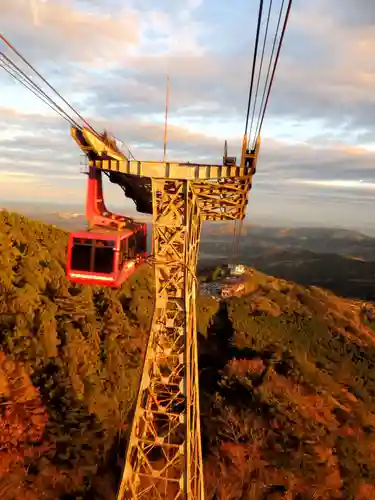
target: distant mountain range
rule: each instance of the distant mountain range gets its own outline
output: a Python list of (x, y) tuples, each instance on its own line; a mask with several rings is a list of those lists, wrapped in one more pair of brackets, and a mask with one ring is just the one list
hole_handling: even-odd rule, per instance
[[(241, 246), (251, 247), (252, 253), (261, 251), (265, 248), (275, 250), (298, 249), (321, 253), (335, 253), (352, 256), (366, 260), (375, 260), (375, 238), (354, 230), (337, 228), (264, 226), (250, 224), (244, 221), (241, 232)], [(35, 206), (26, 204), (6, 208), (22, 214), (28, 217), (72, 231), (85, 228), (87, 223), (83, 210), (76, 208), (69, 210), (62, 206), (60, 211), (46, 205)], [(204, 222), (202, 233), (202, 242), (219, 241), (223, 242), (225, 247), (230, 247), (234, 232), (234, 222)], [(127, 215), (150, 224), (153, 217), (132, 212)]]
[[(53, 212), (45, 211), (31, 207), (23, 210), (14, 210), (14, 211), (34, 220), (38, 220), (40, 221), (68, 231), (79, 231), (87, 229), (87, 220), (83, 212), (69, 211), (65, 211), (65, 210)], [(140, 222), (151, 222), (151, 216), (134, 213), (128, 215), (129, 217), (133, 217)]]
[[(237, 257), (233, 255), (233, 245), (234, 223), (203, 223), (199, 261), (201, 266), (214, 263), (221, 264), (233, 260), (258, 269), (264, 272), (305, 285), (314, 285), (324, 287), (344, 296), (361, 298), (365, 300), (375, 301), (375, 239), (358, 231), (336, 228), (297, 227), (295, 228), (259, 226), (243, 223)], [(43, 211), (43, 207), (34, 208), (25, 206), (24, 210), (18, 210), (26, 216), (69, 231), (83, 230), (88, 226), (84, 214), (77, 211), (68, 211), (63, 208), (57, 212)], [(131, 216), (148, 224), (148, 245), (151, 249), (151, 217), (133, 213)]]
[[(202, 238), (200, 257), (200, 267), (215, 263), (222, 264), (228, 261), (228, 257), (233, 260), (255, 268), (269, 274), (305, 285), (315, 285), (329, 289), (338, 294), (348, 297), (356, 297), (370, 301), (375, 301), (375, 238), (371, 238), (349, 231), (338, 236), (334, 231), (324, 237), (325, 229), (320, 235), (317, 229), (312, 230), (311, 235), (306, 236), (307, 230), (296, 229), (278, 237), (274, 234), (261, 237), (242, 237), (237, 255), (233, 255), (233, 246), (231, 237)], [(304, 234), (303, 239), (295, 237), (298, 234)]]
[[(248, 225), (244, 223), (241, 232), (240, 247), (246, 249), (246, 253), (253, 255), (263, 254), (270, 251), (275, 252), (294, 250), (308, 251), (325, 254), (333, 253), (365, 260), (375, 260), (375, 238), (356, 231), (337, 228), (318, 228), (310, 227), (295, 228), (265, 227)], [(205, 252), (207, 247), (212, 249), (212, 243), (216, 244), (220, 241), (220, 248), (224, 246), (227, 250), (231, 248), (233, 239), (233, 224), (204, 225), (202, 237), (202, 251)]]

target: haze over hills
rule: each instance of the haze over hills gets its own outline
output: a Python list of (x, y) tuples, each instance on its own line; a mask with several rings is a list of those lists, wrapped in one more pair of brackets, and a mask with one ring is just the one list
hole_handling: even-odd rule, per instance
[[(375, 301), (375, 239), (358, 231), (338, 228), (294, 227), (296, 228), (258, 226), (250, 224), (245, 220), (242, 226), (241, 236), (237, 261), (268, 273), (306, 285), (315, 285), (327, 288), (344, 296), (361, 298), (365, 300)], [(203, 226), (198, 264), (202, 267), (210, 263), (222, 264), (233, 259), (233, 243), (234, 223), (209, 223), (205, 222)], [(59, 212), (49, 212), (53, 207), (46, 205), (36, 206), (23, 204), (21, 213), (68, 231), (86, 230), (87, 224), (82, 211), (69, 211), (64, 205)], [(151, 249), (151, 234), (152, 228), (150, 216), (133, 213), (137, 220), (146, 222), (148, 226), (148, 248)]]
[[(375, 237), (352, 229), (315, 227), (301, 227), (276, 224), (268, 219), (256, 224), (246, 218), (242, 226), (242, 237), (255, 248), (260, 247), (272, 246), (285, 249), (290, 248), (297, 248), (324, 253), (330, 252), (351, 255), (360, 252), (365, 260), (372, 260), (375, 255)], [(34, 203), (4, 202), (3, 207), (31, 218), (38, 219), (50, 224), (54, 224), (68, 230), (74, 230), (81, 223), (85, 228), (86, 224), (83, 205), (65, 205), (42, 203), (38, 205)], [(221, 241), (232, 237), (234, 225), (230, 222), (216, 222), (203, 224), (202, 241), (213, 239), (217, 240), (219, 236)], [(151, 216), (137, 213), (134, 209), (126, 212), (126, 215), (151, 224)], [(122, 214), (122, 209), (118, 206), (117, 211)]]
[[(307, 231), (311, 236), (315, 230), (321, 234), (325, 234), (329, 235), (332, 231), (348, 233), (351, 232), (366, 235), (375, 238), (375, 226), (360, 230), (352, 228), (342, 228), (333, 226), (325, 227), (322, 220), (322, 227), (309, 224), (300, 224), (279, 218), (276, 215), (271, 217), (260, 214), (248, 214), (243, 225), (245, 233), (247, 235), (250, 229), (255, 231), (254, 235), (260, 236), (286, 230), (291, 231)], [(57, 214), (84, 214), (84, 208), (83, 204), (79, 204), (69, 203), (70, 204), (41, 202), (37, 204), (35, 202), (3, 201), (0, 200), (0, 206), (24, 215), (30, 217), (37, 215), (45, 217), (50, 217)], [(112, 211), (143, 220), (147, 220), (148, 217), (151, 222), (151, 217), (136, 212), (135, 207), (131, 204), (125, 209), (122, 205), (107, 207)], [(233, 231), (232, 223), (223, 223), (215, 222), (210, 230), (208, 234), (231, 234)]]
[[(367, 260), (375, 260), (375, 238), (357, 231), (338, 228), (298, 227), (291, 228), (283, 227), (267, 227), (252, 225), (244, 222), (241, 231), (241, 246), (243, 246), (253, 254), (265, 250), (279, 251), (284, 250), (306, 250), (318, 253), (336, 253), (346, 256), (353, 256)], [(220, 240), (225, 243), (227, 239), (229, 245), (233, 237), (233, 223), (222, 223), (209, 225), (204, 227), (202, 240), (207, 243)]]
[[(69, 231), (74, 231), (85, 230), (87, 227), (87, 222), (82, 205), (71, 205), (55, 204), (41, 203), (39, 206), (34, 203), (26, 203), (16, 202), (12, 203), (8, 202), (4, 202), (3, 209), (12, 211), (21, 214), (34, 220), (39, 220), (47, 224), (50, 224), (62, 229)], [(152, 219), (150, 216), (139, 214), (134, 210), (126, 214), (128, 215), (126, 216), (133, 217), (142, 222), (148, 222)]]
[(237, 256), (233, 257), (233, 234), (229, 224), (222, 224), (218, 227), (210, 226), (206, 227), (201, 241), (200, 266), (214, 262), (221, 264), (233, 259), (268, 273), (306, 285), (314, 285), (327, 288), (339, 294), (350, 297), (359, 297), (365, 300), (375, 301), (375, 238), (352, 230), (316, 228), (267, 228), (243, 224), (242, 233)]
[[(310, 500), (314, 498), (368, 500), (375, 498), (375, 374), (375, 308), (360, 301), (344, 299), (315, 287), (305, 287), (252, 270), (246, 285), (246, 295), (218, 301), (200, 295), (198, 302), (199, 360), (205, 484), (207, 500), (280, 499)], [(73, 499), (114, 500), (123, 464), (124, 454), (154, 302), (153, 270), (145, 265), (117, 290), (69, 283), (65, 276), (67, 234), (62, 230), (12, 214), (0, 212), (0, 489), (4, 500)]]

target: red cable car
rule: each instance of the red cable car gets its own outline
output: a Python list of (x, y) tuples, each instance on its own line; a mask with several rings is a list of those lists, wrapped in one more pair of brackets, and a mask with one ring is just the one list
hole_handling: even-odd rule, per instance
[(104, 228), (94, 228), (90, 231), (69, 233), (67, 276), (73, 282), (83, 284), (103, 285), (117, 287), (132, 275), (136, 268), (146, 256), (146, 224), (141, 224), (135, 229), (127, 229), (115, 232)]
[(135, 222), (131, 219), (109, 212), (104, 203), (103, 197), (101, 171), (90, 166), (89, 173), (86, 206), (86, 216), (92, 226), (88, 231), (74, 232), (69, 235), (66, 276), (74, 283), (110, 286), (118, 287), (133, 274), (136, 268), (147, 256), (147, 241), (146, 224)]

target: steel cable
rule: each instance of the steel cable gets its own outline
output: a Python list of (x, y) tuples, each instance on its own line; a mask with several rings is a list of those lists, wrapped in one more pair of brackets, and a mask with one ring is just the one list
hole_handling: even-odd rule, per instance
[(257, 57), (259, 38), (261, 22), (263, 9), (263, 0), (260, 0), (258, 15), (257, 28), (256, 34), (254, 51), (252, 68), (250, 84), (249, 89), (248, 102), (246, 118), (245, 125), (245, 136), (247, 133), (251, 104), (252, 93), (254, 81), (256, 63)]
[(69, 102), (65, 100), (63, 96), (39, 73), (19, 52), (0, 32), (0, 37), (6, 44), (25, 64), (56, 94), (85, 124), (94, 134), (99, 135), (88, 122), (71, 106)]
[(54, 111), (58, 114), (71, 125), (81, 128), (61, 107), (56, 104), (50, 96), (49, 96), (34, 82), (14, 63), (7, 57), (4, 53), (0, 52), (0, 65), (7, 73), (24, 86), (29, 90), (41, 100)]
[(289, 17), (292, 4), (292, 0), (289, 0), (286, 12), (282, 30), (275, 59), (271, 77), (267, 93), (267, 95), (260, 121), (259, 126), (258, 132), (256, 136), (260, 134), (269, 100), (270, 95), (273, 83), (278, 62), (284, 38)]
[(271, 13), (273, 0), (270, 0), (266, 24), (265, 34), (264, 35), (262, 51), (260, 65), (258, 74), (257, 83), (254, 101), (253, 105), (253, 109), (250, 127), (247, 147), (249, 148), (252, 130), (254, 121), (256, 105), (258, 96), (260, 80), (261, 74), (262, 72), (264, 56), (267, 38), (268, 32)]

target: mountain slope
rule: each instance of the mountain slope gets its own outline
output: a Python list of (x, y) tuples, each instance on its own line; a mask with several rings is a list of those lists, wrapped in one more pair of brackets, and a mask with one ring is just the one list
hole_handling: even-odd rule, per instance
[[(364, 261), (354, 256), (345, 256), (337, 254), (320, 254), (305, 250), (295, 249), (282, 249), (270, 247), (259, 248), (256, 244), (250, 245), (241, 242), (238, 257), (238, 261), (246, 265), (254, 267), (264, 272), (293, 281), (305, 286), (314, 285), (330, 289), (336, 293), (348, 297), (356, 297), (364, 300), (375, 301), (375, 261)], [(211, 244), (203, 243), (202, 247), (203, 251), (200, 255), (200, 268), (215, 262), (221, 264), (225, 263), (232, 252), (226, 249), (220, 244), (220, 253), (215, 255), (215, 250), (218, 246), (217, 242)]]
[(375, 261), (364, 261), (351, 257), (334, 254), (318, 254), (307, 251), (295, 251), (268, 251), (249, 259), (252, 265), (267, 273), (282, 277), (285, 279), (295, 281), (303, 285), (314, 285), (330, 289), (336, 293), (348, 297), (357, 297), (364, 300), (375, 301)]
[[(0, 216), (0, 341), (3, 352), (3, 364), (16, 363), (16, 368), (24, 374), (25, 384), (38, 389), (34, 399), (39, 401), (40, 411), (45, 411), (47, 421), (43, 433), (31, 441), (9, 444), (12, 459), (0, 464), (0, 491), (14, 492), (14, 484), (18, 483), (18, 498), (59, 498), (69, 494), (80, 495), (86, 491), (112, 446), (119, 447), (118, 438), (126, 427), (138, 385), (142, 355), (145, 346), (153, 304), (153, 287), (151, 273), (146, 270), (129, 280), (120, 291), (91, 287), (74, 286), (65, 279), (65, 260), (67, 236), (64, 232), (3, 211)], [(8, 370), (0, 370), (1, 410), (14, 407), (20, 410), (19, 425), (26, 428), (35, 423), (29, 419), (27, 400), (20, 394), (7, 390)], [(1, 417), (0, 425), (7, 427), (10, 418), (5, 411)], [(27, 447), (25, 456), (18, 451)]]
[(252, 277), (253, 294), (223, 302), (201, 351), (202, 386), (208, 396), (202, 398), (206, 457), (206, 487), (210, 498), (271, 498), (353, 498), (358, 499), (373, 498), (375, 487), (375, 376), (374, 372), (375, 352), (374, 312), (371, 306), (366, 309), (363, 303), (341, 299), (332, 294), (314, 287), (310, 289), (259, 274)]
[[(248, 279), (248, 295), (219, 302), (207, 297), (199, 297), (198, 312), (201, 398), (205, 483), (207, 500), (256, 499), (375, 499), (375, 312), (370, 304), (341, 298), (315, 287), (307, 288), (254, 271)], [(146, 265), (118, 290), (72, 285), (66, 280), (64, 271), (67, 236), (64, 232), (3, 211), (0, 215), (0, 429), (0, 490), (4, 499), (113, 499), (123, 462), (124, 451), (153, 305), (153, 276)]]
[[(333, 253), (345, 256), (350, 255), (360, 257), (365, 260), (374, 260), (375, 250), (375, 238), (356, 231), (341, 229), (318, 227), (292, 227), (288, 228), (276, 227), (266, 227), (250, 225), (244, 222), (241, 233), (242, 237), (241, 241), (241, 245), (259, 248), (270, 248), (274, 247), (283, 250), (307, 250), (316, 253)], [(233, 223), (227, 223), (223, 222), (218, 224), (214, 223), (206, 223), (203, 227), (202, 240), (207, 240), (222, 241), (227, 239), (231, 240), (233, 236)]]

